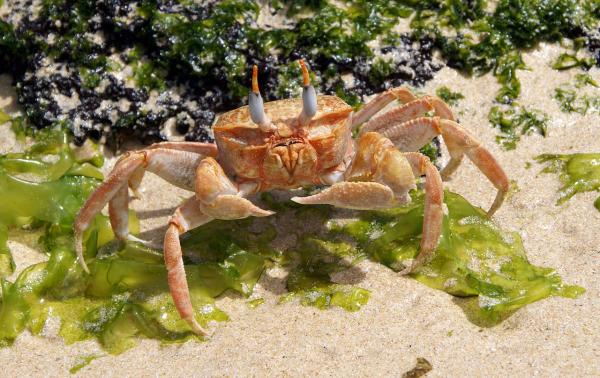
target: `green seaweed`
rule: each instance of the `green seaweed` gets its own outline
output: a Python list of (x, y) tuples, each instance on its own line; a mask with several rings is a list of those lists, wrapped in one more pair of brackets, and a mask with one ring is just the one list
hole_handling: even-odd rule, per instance
[(558, 103), (561, 110), (566, 113), (578, 113), (583, 115), (595, 112), (600, 114), (600, 95), (589, 93), (582, 93), (582, 89), (588, 87), (598, 88), (599, 84), (588, 74), (576, 74), (574, 83), (564, 83), (555, 88), (554, 93), (554, 98)]
[[(502, 231), (488, 219), (484, 211), (471, 205), (462, 196), (446, 191), (445, 200), (449, 215), (445, 216), (441, 240), (432, 260), (411, 274), (413, 278), (431, 287), (465, 299), (457, 301), (472, 322), (484, 326), (495, 325), (523, 306), (550, 296), (576, 297), (583, 293), (583, 288), (565, 285), (553, 269), (534, 266), (528, 262), (519, 234)], [(423, 193), (416, 193), (410, 206), (393, 210), (361, 213), (359, 220), (334, 229), (357, 240), (358, 246), (370, 259), (381, 263), (396, 271), (402, 270), (418, 252), (422, 224), (423, 204)]]
[[(574, 54), (584, 45), (582, 35), (587, 31), (594, 30), (597, 26), (600, 15), (598, 1), (562, 0), (502, 0), (497, 2), (495, 9), (491, 12), (486, 9), (487, 1), (476, 1), (462, 2), (451, 0), (430, 0), (426, 1), (408, 1), (411, 8), (415, 9), (415, 15), (411, 23), (413, 34), (431, 37), (449, 66), (467, 74), (483, 74), (491, 71), (502, 86), (495, 98), (498, 103), (511, 106), (520, 96), (521, 86), (517, 71), (526, 69), (522, 56), (523, 51), (533, 48), (541, 41), (560, 42), (566, 36), (574, 38), (574, 53), (561, 55), (554, 68), (561, 69), (580, 67), (586, 69), (594, 65), (594, 58), (589, 55), (578, 57)], [(523, 130), (536, 130), (545, 135), (545, 115), (538, 111), (524, 111), (521, 106), (515, 104), (513, 109), (499, 111), (495, 106), (490, 113), (490, 120), (493, 126), (501, 128), (502, 133), (496, 140), (509, 150), (515, 148)], [(515, 113), (524, 116), (513, 117)]]
[(0, 110), (0, 124), (8, 122), (11, 120), (11, 117), (4, 112), (5, 111)]
[[(0, 345), (9, 345), (25, 328), (38, 335), (49, 316), (58, 316), (61, 320), (60, 335), (69, 343), (95, 337), (109, 353), (119, 353), (135, 345), (137, 336), (159, 339), (163, 342), (181, 342), (195, 337), (177, 314), (167, 288), (166, 273), (161, 254), (137, 245), (128, 245), (115, 251), (112, 231), (106, 217), (98, 215), (84, 235), (85, 253), (91, 274), (84, 274), (76, 260), (73, 248), (72, 227), (74, 218), (83, 202), (100, 181), (97, 173), (83, 176), (81, 171), (92, 172), (93, 166), (86, 161), (101, 162), (92, 154), (86, 159), (77, 159), (68, 145), (65, 130), (58, 128), (35, 133), (36, 143), (24, 153), (0, 156), (0, 259), (3, 276), (11, 274), (14, 267), (6, 242), (8, 228), (18, 226), (42, 228), (43, 234), (39, 240), (40, 247), (48, 256), (48, 261), (27, 267), (12, 283), (2, 278), (2, 297), (0, 311)], [(249, 294), (264, 268), (264, 258), (246, 251), (230, 249), (215, 261), (185, 266), (189, 281), (198, 321), (204, 325), (213, 320), (224, 321), (228, 316), (215, 307), (213, 298), (229, 289)], [(137, 219), (132, 212), (130, 219), (130, 230), (134, 233), (138, 231)], [(30, 181), (18, 176), (24, 174), (33, 175), (37, 181)], [(47, 156), (54, 156), (54, 163), (46, 163)]]
[[(539, 163), (548, 165), (541, 171), (544, 173), (552, 173), (559, 174), (559, 178), (563, 185), (559, 192), (559, 197), (557, 201), (557, 205), (564, 203), (576, 194), (581, 192), (596, 191), (600, 191), (600, 154), (596, 153), (579, 153), (575, 154), (541, 154), (534, 159)], [(600, 197), (594, 201), (594, 205), (600, 212)]]
[[(525, 68), (521, 55), (522, 51), (534, 47), (541, 41), (557, 42), (566, 35), (579, 36), (583, 30), (590, 30), (596, 27), (599, 18), (597, 3), (573, 0), (499, 0), (493, 12), (486, 11), (487, 1), (463, 2), (452, 0), (431, 0), (427, 1), (409, 1), (411, 7), (417, 11), (411, 23), (415, 33), (434, 37), (437, 45), (450, 66), (469, 74), (474, 73), (480, 74), (492, 71), (502, 85), (497, 101), (508, 104), (520, 95), (520, 85), (517, 75), (517, 70)], [(452, 29), (453, 33), (445, 32), (444, 27)]]
[(265, 303), (265, 299), (260, 297), (247, 301), (246, 303), (248, 307), (254, 309), (264, 304)]
[(436, 95), (444, 101), (449, 105), (452, 106), (456, 106), (458, 103), (458, 101), (464, 99), (464, 95), (463, 95), (459, 92), (455, 92), (451, 91), (448, 87), (444, 86), (440, 87), (436, 90)]
[(488, 118), (491, 124), (495, 127), (499, 129), (501, 133), (496, 138), (497, 142), (501, 144), (506, 150), (511, 150), (516, 148), (516, 144), (520, 139), (522, 135), (528, 135), (535, 132), (545, 137), (547, 130), (547, 126), (548, 118), (546, 114), (536, 109), (530, 110), (522, 106), (512, 106), (507, 106), (509, 107), (497, 106), (492, 107), (489, 113)]
[(371, 293), (363, 288), (340, 284), (333, 282), (332, 275), (336, 273), (349, 271), (362, 257), (350, 244), (339, 241), (330, 241), (305, 235), (299, 245), (288, 252), (289, 259), (295, 262), (289, 273), (286, 285), (289, 293), (280, 299), (280, 303), (285, 303), (297, 297), (302, 305), (313, 306), (321, 309), (325, 309), (334, 306), (340, 307), (348, 311), (357, 311), (368, 302)]
[[(15, 267), (6, 242), (8, 227), (34, 225), (46, 223), (58, 228), (67, 229), (71, 227), (76, 212), (82, 204), (85, 197), (95, 188), (96, 180), (91, 180), (90, 177), (102, 178), (100, 171), (83, 160), (77, 161), (68, 145), (66, 132), (61, 129), (47, 129), (37, 133), (40, 140), (24, 153), (11, 153), (0, 156), (0, 278), (11, 274)], [(56, 158), (51, 163), (44, 160), (49, 156)], [(33, 176), (32, 181), (28, 177), (23, 175)]]
[(98, 358), (102, 357), (102, 355), (87, 355), (79, 357), (79, 361), (72, 367), (68, 370), (70, 374), (74, 374), (76, 373), (83, 368), (87, 366), (93, 361)]
[(565, 70), (577, 67), (580, 67), (585, 69), (589, 69), (594, 66), (596, 60), (592, 57), (577, 57), (577, 54), (562, 53), (556, 60), (552, 65), (552, 68), (559, 70)]

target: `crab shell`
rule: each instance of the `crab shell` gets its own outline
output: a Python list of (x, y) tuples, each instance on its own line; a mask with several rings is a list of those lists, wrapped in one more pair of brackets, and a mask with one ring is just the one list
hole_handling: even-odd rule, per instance
[(244, 106), (221, 115), (213, 128), (215, 138), (219, 153), (219, 161), (228, 175), (239, 183), (250, 181), (259, 183), (259, 190), (296, 188), (305, 185), (322, 183), (320, 177), (336, 169), (353, 150), (353, 144), (351, 132), (351, 118), (352, 108), (338, 97), (321, 95), (317, 100), (318, 107), (317, 112), (308, 125), (301, 128), (298, 123), (298, 116), (302, 110), (302, 99), (279, 100), (265, 103), (265, 113), (276, 127), (276, 132), (263, 132), (251, 120), (248, 106)]

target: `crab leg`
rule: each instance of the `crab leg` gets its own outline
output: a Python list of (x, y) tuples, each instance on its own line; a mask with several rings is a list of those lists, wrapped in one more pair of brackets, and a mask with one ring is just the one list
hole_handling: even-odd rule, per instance
[(380, 134), (390, 139), (400, 151), (412, 152), (417, 151), (423, 146), (428, 143), (436, 136), (442, 134), (442, 130), (439, 118), (425, 117), (421, 117), (399, 124), (394, 124), (379, 130)]
[[(145, 155), (137, 152), (136, 154), (130, 155), (119, 161), (111, 173), (104, 182), (87, 200), (80, 210), (74, 223), (74, 236), (75, 248), (80, 264), (85, 271), (89, 273), (89, 270), (83, 258), (83, 233), (97, 213), (99, 213), (103, 208), (127, 182), (127, 178), (139, 167), (144, 163)], [(114, 222), (119, 224), (119, 221)]]
[(416, 99), (418, 100), (411, 101), (405, 104), (370, 120), (364, 124), (360, 131), (360, 135), (370, 131), (376, 131), (379, 129), (395, 124), (400, 124), (424, 115), (426, 113), (434, 109), (430, 102), (424, 99)]
[(117, 239), (122, 241), (126, 241), (129, 234), (128, 225), (128, 209), (129, 195), (127, 185), (122, 185), (109, 202), (109, 217), (111, 225)]
[(89, 272), (84, 260), (82, 243), (83, 233), (93, 219), (104, 207), (109, 201), (113, 200), (112, 209), (110, 212), (112, 226), (116, 226), (115, 231), (118, 237), (122, 240), (126, 238), (127, 208), (126, 190), (131, 177), (136, 178), (144, 169), (154, 173), (171, 183), (184, 189), (193, 190), (193, 184), (194, 170), (203, 156), (196, 153), (169, 149), (156, 148), (129, 153), (119, 160), (107, 178), (97, 190), (89, 197), (80, 210), (74, 224), (75, 249), (80, 263), (86, 272)]
[(196, 196), (189, 199), (178, 209), (169, 221), (169, 226), (164, 238), (164, 256), (168, 274), (168, 284), (176, 307), (181, 317), (186, 320), (194, 332), (201, 335), (206, 333), (195, 320), (192, 304), (183, 263), (179, 235), (184, 233), (191, 229), (208, 222), (213, 219), (239, 219), (251, 216), (267, 216), (274, 213), (259, 208), (241, 196), (245, 193), (239, 190), (228, 178), (218, 163), (213, 158), (209, 157), (204, 159), (197, 165), (195, 182)]
[(465, 154), (473, 162), (498, 190), (496, 198), (488, 211), (488, 216), (492, 216), (496, 210), (500, 207), (509, 188), (508, 178), (498, 163), (488, 150), (481, 146), (480, 142), (461, 126), (452, 120), (435, 117), (422, 117), (411, 121), (381, 129), (379, 132), (394, 142), (399, 149), (406, 151), (416, 151), (424, 145), (435, 136), (441, 134), (448, 148), (451, 157), (450, 161), (440, 174), (444, 180), (449, 179), (452, 173), (457, 169)]
[(155, 143), (145, 149), (169, 149), (190, 152), (205, 156), (209, 156), (216, 157), (218, 153), (216, 144), (210, 143), (186, 142), (161, 142)]
[(400, 87), (401, 88), (393, 88), (379, 94), (361, 108), (352, 118), (352, 129), (355, 129), (359, 125), (367, 121), (377, 113), (387, 106), (390, 103), (395, 100), (405, 103), (415, 100), (416, 98), (408, 89)]
[(452, 121), (457, 121), (453, 113), (447, 104), (442, 100), (437, 97), (431, 96), (426, 96), (422, 98), (429, 102), (434, 109), (437, 116)]
[(508, 178), (503, 170), (491, 153), (481, 145), (479, 141), (472, 136), (462, 127), (454, 121), (442, 119), (440, 123), (444, 140), (450, 152), (451, 157), (451, 161), (446, 169), (441, 172), (442, 177), (447, 179), (455, 168), (460, 162), (465, 154), (471, 160), (496, 188), (498, 191), (495, 199), (487, 214), (491, 217), (501, 205), (509, 188), (509, 182)]
[[(155, 143), (146, 148), (146, 150), (153, 149), (168, 149), (181, 151), (185, 151), (203, 156), (209, 156), (216, 157), (218, 153), (216, 144), (210, 143), (186, 142), (158, 142), (160, 143)], [(144, 176), (145, 171), (145, 167), (140, 167), (129, 177), (129, 187), (133, 193), (133, 197), (137, 199), (142, 198), (138, 190)]]
[(438, 245), (442, 229), (443, 215), (443, 184), (439, 172), (426, 156), (415, 152), (403, 154), (410, 163), (413, 169), (415, 176), (419, 177), (425, 174), (425, 197), (423, 227), (419, 254), (413, 261), (410, 267), (403, 270), (400, 274), (406, 274), (410, 273), (417, 267), (427, 262), (431, 257)]
[(179, 239), (179, 235), (184, 233), (191, 229), (207, 223), (213, 219), (200, 210), (200, 203), (193, 197), (189, 199), (177, 209), (169, 221), (169, 225), (164, 238), (164, 257), (167, 274), (168, 284), (173, 301), (182, 319), (185, 320), (196, 334), (203, 335), (207, 333), (198, 323), (194, 317), (194, 312), (183, 262), (183, 256)]

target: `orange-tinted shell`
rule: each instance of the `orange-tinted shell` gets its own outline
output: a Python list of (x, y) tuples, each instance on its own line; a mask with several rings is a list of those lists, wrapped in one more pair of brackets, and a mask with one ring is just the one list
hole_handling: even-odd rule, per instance
[[(265, 112), (278, 130), (277, 134), (262, 131), (251, 121), (248, 106), (241, 107), (220, 116), (213, 128), (215, 138), (219, 151), (219, 161), (227, 173), (239, 181), (252, 180), (261, 181), (261, 189), (274, 188), (288, 188), (317, 182), (319, 176), (342, 162), (351, 140), (351, 130), (348, 118), (353, 109), (337, 96), (318, 96), (318, 110), (308, 126), (300, 131), (297, 120), (302, 108), (302, 99), (290, 99), (274, 101), (265, 103)], [(272, 161), (272, 151), (279, 145), (291, 142), (297, 140), (301, 143), (309, 144), (304, 150), (299, 152), (302, 157), (302, 166), (291, 177), (285, 172), (280, 172)]]

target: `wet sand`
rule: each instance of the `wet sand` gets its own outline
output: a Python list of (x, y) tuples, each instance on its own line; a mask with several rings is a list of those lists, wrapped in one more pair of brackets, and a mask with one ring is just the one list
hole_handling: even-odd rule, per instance
[[(478, 136), (496, 157), (519, 188), (496, 214), (495, 220), (502, 228), (519, 232), (532, 264), (555, 267), (567, 283), (581, 285), (588, 291), (578, 299), (550, 298), (525, 307), (498, 326), (484, 329), (470, 323), (452, 296), (401, 276), (379, 264), (364, 261), (358, 265), (364, 275), (359, 285), (372, 291), (370, 302), (356, 314), (337, 309), (323, 311), (293, 303), (277, 305), (278, 294), (285, 290), (281, 270), (266, 271), (256, 289), (255, 296), (265, 298), (265, 304), (251, 310), (243, 298), (231, 294), (217, 300), (217, 304), (230, 315), (231, 321), (215, 325), (211, 341), (163, 347), (156, 341), (142, 340), (139, 346), (120, 355), (98, 358), (78, 372), (82, 376), (187, 376), (191, 375), (214, 376), (312, 375), (365, 376), (399, 375), (414, 367), (417, 357), (424, 357), (434, 366), (429, 376), (600, 376), (600, 226), (600, 214), (592, 205), (598, 193), (578, 194), (564, 205), (556, 206), (560, 183), (556, 175), (538, 174), (541, 169), (532, 159), (542, 153), (600, 152), (600, 115), (563, 114), (551, 96), (556, 85), (571, 80), (578, 71), (557, 72), (547, 67), (558, 49), (544, 45), (524, 56), (531, 71), (519, 71), (523, 92), (520, 99), (523, 104), (541, 109), (551, 117), (547, 138), (536, 135), (524, 137), (515, 151), (502, 151), (494, 140), (497, 133), (489, 126), (487, 115), (499, 85), (493, 77), (467, 78), (446, 67), (420, 91), (433, 94), (438, 86), (445, 85), (466, 96), (455, 109), (462, 124)], [(0, 363), (4, 376), (65, 376), (83, 355), (104, 354), (96, 343), (90, 341), (67, 346), (57, 337), (34, 337), (25, 331), (11, 348), (0, 349)], [(160, 242), (166, 219), (176, 205), (189, 194), (172, 188), (151, 174), (144, 181), (144, 200), (132, 203), (141, 217), (144, 236)], [(496, 193), (485, 177), (467, 160), (447, 187), (486, 209)], [(23, 232), (12, 232), (10, 245), (19, 270), (44, 257), (35, 249), (35, 237), (23, 238)], [(11, 134), (3, 128), (2, 150), (13, 147), (12, 139), (3, 136)], [(600, 71), (595, 68), (590, 73), (600, 79)], [(526, 162), (534, 163), (527, 170)]]

